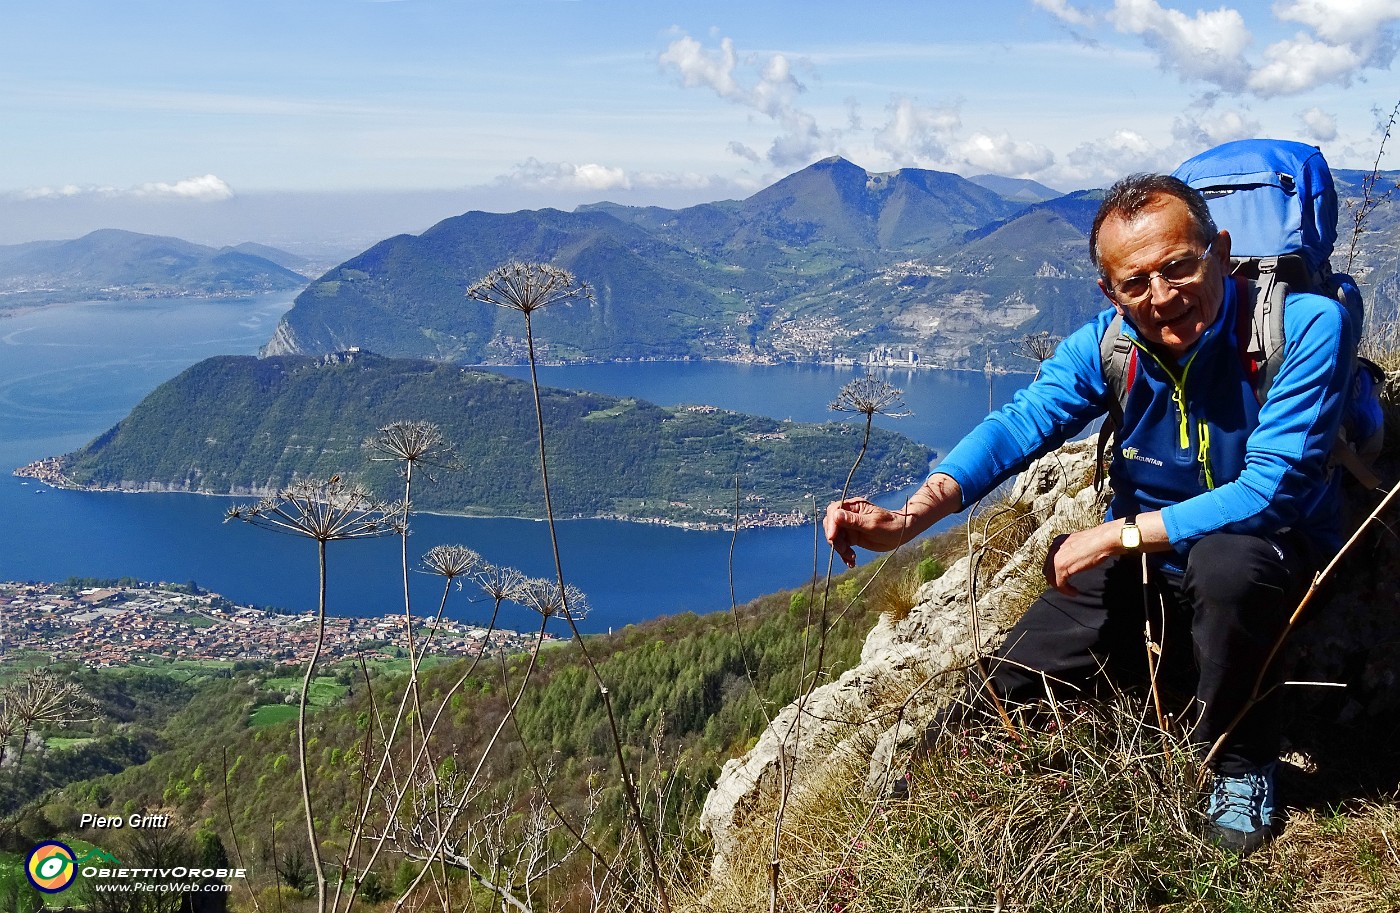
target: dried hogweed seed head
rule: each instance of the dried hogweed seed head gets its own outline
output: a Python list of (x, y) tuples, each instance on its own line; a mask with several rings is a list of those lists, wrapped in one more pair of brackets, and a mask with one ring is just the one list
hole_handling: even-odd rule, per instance
[(593, 293), (589, 284), (579, 281), (567, 270), (544, 263), (515, 261), (497, 268), (467, 290), (466, 296), (471, 299), (515, 310), (528, 315), (541, 308), (557, 303), (575, 300), (592, 300)]
[(863, 414), (869, 417), (880, 414), (890, 417), (903, 417), (909, 415), (900, 399), (904, 391), (887, 383), (867, 375), (855, 378), (843, 386), (829, 407), (832, 411)]
[(269, 530), (307, 537), (322, 542), (387, 535), (399, 530), (400, 505), (382, 503), (364, 488), (337, 475), (327, 480), (297, 479), (274, 494), (250, 505), (239, 505), (226, 510), (225, 520), (241, 520)]
[(394, 460), (438, 466), (449, 466), (453, 461), (454, 455), (450, 446), (445, 442), (437, 425), (424, 421), (396, 421), (378, 429), (378, 433), (365, 441), (365, 447), (382, 455), (370, 458), (377, 460)]
[(1053, 335), (1046, 331), (1024, 335), (1021, 343), (1026, 352), (1028, 357), (1038, 362), (1043, 362), (1053, 355), (1058, 344), (1061, 340), (1059, 336)]
[(482, 559), (479, 553), (465, 546), (452, 544), (445, 544), (432, 547), (423, 557), (423, 562), (430, 572), (444, 577), (450, 580), (473, 573), (482, 565)]
[(569, 617), (576, 621), (584, 617), (589, 612), (585, 595), (573, 585), (567, 585), (561, 590), (557, 582), (540, 578), (531, 578), (525, 581), (513, 598), (518, 603), (537, 612), (546, 617), (563, 617), (566, 607)]
[(513, 568), (485, 563), (471, 575), (471, 579), (488, 596), (498, 601), (507, 600), (514, 600), (528, 579), (524, 574)]

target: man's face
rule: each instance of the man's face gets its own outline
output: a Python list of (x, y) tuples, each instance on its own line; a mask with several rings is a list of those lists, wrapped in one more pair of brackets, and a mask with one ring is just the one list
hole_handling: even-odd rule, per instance
[[(1229, 235), (1221, 230), (1209, 252), (1201, 242), (1186, 205), (1175, 197), (1160, 195), (1130, 219), (1112, 215), (1101, 226), (1098, 240), (1100, 264), (1103, 276), (1098, 285), (1120, 313), (1136, 327), (1140, 336), (1178, 358), (1190, 349), (1217, 318), (1224, 296), (1223, 276), (1229, 272)], [(1160, 276), (1151, 275), (1148, 295), (1139, 301), (1124, 303), (1125, 294), (1114, 291), (1124, 280), (1153, 274), (1171, 265), (1201, 257), (1199, 276), (1176, 287)]]

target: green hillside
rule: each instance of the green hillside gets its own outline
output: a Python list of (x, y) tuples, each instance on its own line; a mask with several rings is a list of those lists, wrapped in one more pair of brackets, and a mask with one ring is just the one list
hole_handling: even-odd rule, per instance
[[(464, 298), (465, 288), (505, 261), (521, 259), (555, 263), (596, 287), (596, 302), (560, 310), (537, 332), (547, 360), (562, 361), (698, 357), (830, 362), (841, 357), (860, 361), (885, 350), (914, 351), (925, 366), (972, 369), (1023, 365), (1020, 341), (1031, 332), (1065, 335), (1103, 305), (1086, 249), (1088, 231), (1102, 191), (1082, 190), (1032, 203), (1023, 182), (997, 183), (1011, 198), (956, 175), (916, 168), (876, 174), (835, 156), (815, 163), (741, 200), (728, 200), (673, 210), (599, 203), (569, 213), (547, 210), (497, 214), (471, 212), (444, 221), (421, 235), (390, 238), (328, 273), (302, 293), (265, 349), (266, 354), (323, 353), (358, 346), (393, 355), (495, 364), (523, 362), (518, 321)], [(1395, 206), (1372, 211), (1351, 269), (1372, 291), (1368, 305), (1384, 321), (1400, 308), (1400, 275), (1396, 257)], [(1335, 268), (1345, 267), (1363, 174), (1337, 171), (1342, 216)], [(1386, 172), (1378, 187), (1392, 186), (1395, 172)]]
[[(465, 288), (501, 263), (514, 259), (545, 261), (566, 268), (595, 287), (596, 302), (562, 310), (538, 331), (549, 360), (584, 360), (747, 356), (776, 359), (830, 359), (832, 355), (863, 356), (871, 344), (923, 344), (919, 330), (884, 320), (865, 301), (841, 295), (843, 286), (884, 276), (884, 270), (957, 244), (965, 233), (1010, 216), (1023, 207), (953, 174), (913, 169), (873, 175), (845, 159), (830, 157), (745, 198), (671, 210), (598, 204), (570, 213), (548, 210), (498, 214), (472, 212), (444, 221), (421, 235), (390, 238), (323, 276), (301, 295), (264, 351), (269, 354), (328, 352), (355, 345), (390, 354), (493, 364), (521, 361), (518, 322), (464, 299)], [(972, 334), (972, 354), (945, 364), (981, 368), (987, 342)], [(863, 336), (853, 343), (848, 328), (859, 325)]]
[[(399, 420), (433, 421), (455, 448), (462, 470), (436, 472), (436, 481), (415, 494), (415, 505), (423, 509), (486, 515), (541, 516), (543, 499), (538, 469), (534, 403), (529, 384), (492, 373), (443, 364), (356, 353), (325, 357), (221, 357), (203, 361), (154, 391), (115, 427), (65, 459), (65, 473), (73, 482), (90, 487), (233, 493), (273, 490), (294, 478), (354, 474), (385, 497), (396, 496), (399, 483), (390, 463), (374, 461), (362, 444), (382, 426)], [(692, 523), (732, 523), (737, 473), (746, 517), (809, 511), (838, 492), (861, 446), (861, 428), (852, 423), (805, 424), (779, 421), (702, 406), (663, 408), (641, 400), (549, 389), (542, 392), (557, 513), (564, 516), (620, 516)], [(932, 453), (904, 437), (876, 430), (854, 489), (866, 493), (896, 490), (924, 476)]]

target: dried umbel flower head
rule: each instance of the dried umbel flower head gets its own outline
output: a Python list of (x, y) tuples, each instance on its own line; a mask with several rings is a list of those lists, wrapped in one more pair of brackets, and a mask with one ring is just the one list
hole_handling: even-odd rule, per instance
[(843, 386), (829, 407), (832, 411), (862, 414), (869, 418), (876, 414), (897, 418), (909, 415), (901, 402), (902, 390), (868, 375), (855, 378)]
[(1022, 347), (1025, 351), (1025, 355), (1038, 363), (1043, 362), (1053, 355), (1062, 338), (1047, 331), (1042, 331), (1038, 333), (1026, 334), (1022, 339)]
[(545, 617), (562, 617), (567, 606), (567, 615), (575, 621), (579, 620), (587, 614), (588, 608), (586, 597), (581, 591), (572, 585), (566, 585), (562, 590), (556, 581), (539, 578), (531, 578), (526, 580), (513, 597), (514, 601), (541, 614)]
[(528, 580), (526, 576), (514, 568), (494, 565), (487, 563), (477, 569), (472, 575), (473, 582), (488, 596), (497, 601), (514, 600)]
[(544, 263), (515, 261), (497, 268), (467, 290), (466, 296), (471, 299), (519, 311), (528, 316), (538, 309), (557, 303), (575, 300), (591, 300), (594, 294), (588, 284), (577, 280), (569, 271)]
[(377, 434), (366, 440), (364, 446), (381, 455), (370, 457), (374, 460), (398, 460), (406, 463), (442, 467), (452, 467), (455, 458), (451, 448), (444, 440), (437, 425), (424, 421), (396, 421), (378, 429)]
[(274, 494), (253, 504), (230, 507), (225, 514), (225, 521), (240, 520), (265, 529), (306, 537), (321, 542), (379, 536), (399, 532), (402, 511), (397, 503), (385, 503), (375, 498), (363, 487), (336, 475), (327, 480), (297, 479)]
[(471, 548), (454, 544), (445, 544), (432, 547), (423, 557), (423, 563), (431, 573), (444, 577), (450, 580), (469, 575), (478, 570), (484, 563), (480, 554)]

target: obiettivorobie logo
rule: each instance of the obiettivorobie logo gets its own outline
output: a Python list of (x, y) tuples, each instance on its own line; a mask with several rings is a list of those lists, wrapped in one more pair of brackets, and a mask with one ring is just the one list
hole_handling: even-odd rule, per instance
[(32, 886), (43, 893), (56, 894), (70, 887), (78, 876), (99, 881), (99, 888), (113, 878), (130, 883), (116, 885), (116, 889), (167, 892), (228, 891), (227, 879), (248, 877), (244, 868), (164, 867), (126, 867), (118, 858), (96, 846), (79, 858), (68, 845), (52, 839), (38, 844), (31, 849), (25, 862), (26, 875)]
[(120, 865), (120, 861), (96, 846), (80, 858), (76, 857), (74, 851), (64, 843), (57, 841), (45, 841), (35, 846), (27, 856), (25, 868), (27, 878), (36, 889), (45, 893), (56, 894), (68, 888), (74, 880), (80, 868), (93, 861)]
[(70, 847), (60, 841), (45, 841), (32, 848), (26, 860), (25, 868), (26, 876), (33, 887), (44, 893), (56, 894), (68, 888), (74, 880), (80, 867), (93, 861), (120, 864), (119, 860), (99, 848), (95, 847), (79, 859)]
[(1161, 460), (1148, 456), (1142, 453), (1135, 447), (1124, 447), (1120, 452), (1125, 460), (1143, 462), (1161, 468), (1164, 464)]
[(76, 876), (76, 859), (72, 850), (65, 844), (55, 841), (46, 841), (35, 846), (27, 856), (25, 869), (27, 878), (33, 887), (44, 893), (57, 893), (67, 888)]

